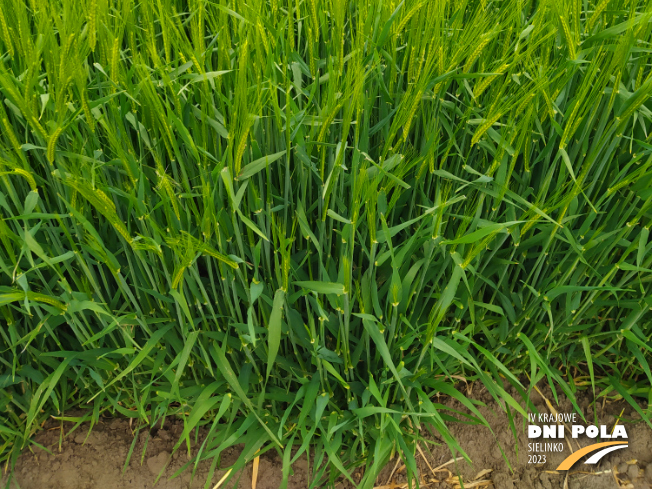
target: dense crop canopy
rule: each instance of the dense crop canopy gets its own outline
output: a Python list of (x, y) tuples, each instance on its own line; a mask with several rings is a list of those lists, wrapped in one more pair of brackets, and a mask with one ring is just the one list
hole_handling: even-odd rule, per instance
[[(264, 450), (278, 450), (288, 467), (296, 450), (314, 453), (314, 484), (331, 481), (360, 464), (368, 465), (361, 485), (368, 488), (391, 453), (400, 453), (412, 475), (418, 430), (430, 426), (455, 450), (457, 445), (445, 425), (454, 419), (432, 397), (438, 393), (464, 398), (451, 388), (459, 378), (481, 381), (511, 415), (526, 414), (521, 402), (533, 384), (542, 380), (571, 399), (578, 388), (591, 388), (596, 396), (652, 399), (650, 367), (652, 242), (651, 42), (652, 9), (649, 1), (509, 0), (302, 1), (178, 0), (0, 0), (0, 460), (11, 464), (45, 419), (82, 405), (94, 423), (103, 412), (130, 417), (140, 429), (175, 415), (185, 419), (184, 444), (199, 425), (210, 433), (197, 458), (214, 458), (235, 442), (246, 446), (234, 470)], [(487, 424), (476, 410), (473, 420)]]

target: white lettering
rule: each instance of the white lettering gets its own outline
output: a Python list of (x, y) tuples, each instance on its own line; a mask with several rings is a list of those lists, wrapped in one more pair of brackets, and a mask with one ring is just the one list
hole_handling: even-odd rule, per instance
[(563, 452), (563, 443), (528, 443), (528, 452)]
[(625, 428), (623, 425), (616, 425), (612, 435), (613, 438), (628, 438)]
[(608, 432), (607, 434), (607, 428), (605, 425), (601, 425), (600, 428), (600, 434), (601, 438), (611, 438), (611, 436)]
[(595, 426), (589, 426), (586, 430), (586, 435), (590, 438), (594, 438), (598, 435), (599, 431), (599, 429)]
[(573, 425), (572, 428), (572, 438), (577, 439), (580, 434), (584, 433), (585, 429), (583, 426), (579, 425)]
[(528, 425), (528, 438), (537, 438), (541, 436), (541, 431), (542, 431), (540, 427), (535, 425)]
[(556, 426), (554, 425), (544, 425), (543, 428), (543, 438), (556, 438)]

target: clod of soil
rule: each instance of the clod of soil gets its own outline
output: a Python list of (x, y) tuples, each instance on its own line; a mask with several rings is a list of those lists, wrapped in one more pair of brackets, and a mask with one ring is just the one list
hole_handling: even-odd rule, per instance
[(162, 451), (157, 455), (151, 457), (147, 459), (147, 465), (152, 475), (157, 476), (163, 469), (169, 460), (170, 454), (166, 451)]
[(509, 474), (503, 472), (499, 472), (493, 476), (493, 483), (496, 489), (514, 489), (514, 484), (512, 478)]

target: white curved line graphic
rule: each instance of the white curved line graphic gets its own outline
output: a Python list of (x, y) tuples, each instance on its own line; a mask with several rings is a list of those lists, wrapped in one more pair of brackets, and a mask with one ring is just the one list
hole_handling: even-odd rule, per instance
[(621, 445), (611, 446), (603, 449), (597, 452), (584, 462), (586, 464), (595, 464), (599, 462), (601, 458), (611, 452), (620, 449), (625, 448), (629, 445)]

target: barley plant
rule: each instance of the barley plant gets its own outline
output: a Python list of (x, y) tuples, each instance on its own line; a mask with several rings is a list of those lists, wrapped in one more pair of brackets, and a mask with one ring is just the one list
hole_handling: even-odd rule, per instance
[(474, 404), (452, 387), (461, 379), (483, 383), (520, 430), (532, 385), (551, 385), (555, 399), (584, 389), (597, 399), (626, 399), (650, 424), (644, 401), (651, 402), (652, 212), (652, 1), (631, 0), (248, 0), (0, 0), (0, 462), (9, 471), (46, 419), (97, 423), (102, 415), (128, 416), (136, 432), (178, 416), (186, 427), (176, 448), (187, 451), (200, 426), (209, 433), (188, 465), (208, 458), (216, 470), (223, 450), (237, 443), (245, 446), (229, 477), (257, 455), (275, 450), (284, 461), (284, 486), (294, 460), (309, 453), (313, 488), (365, 467), (360, 487), (369, 488), (390, 456), (400, 455), (412, 479), (416, 475), (415, 446), (429, 429), (454, 452), (464, 454), (446, 427), (461, 416), (438, 402), (437, 395), (456, 396), (468, 409), (467, 421), (489, 426)]

